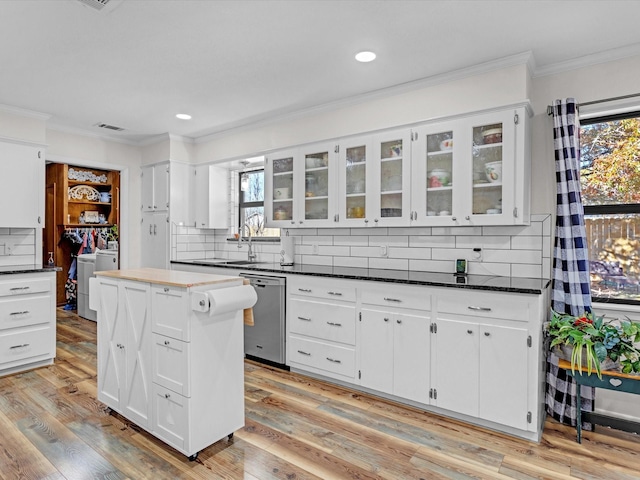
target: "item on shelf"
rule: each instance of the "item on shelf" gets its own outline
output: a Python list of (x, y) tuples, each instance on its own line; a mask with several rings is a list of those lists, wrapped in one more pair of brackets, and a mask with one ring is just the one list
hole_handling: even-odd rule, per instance
[(76, 170), (72, 168), (68, 168), (68, 179), (73, 180), (82, 181), (86, 181), (94, 183), (107, 183), (107, 176), (103, 174), (101, 175), (95, 175), (93, 172), (89, 171)]
[(352, 218), (364, 218), (364, 216), (365, 212), (364, 207), (352, 207), (354, 208), (350, 209)]
[(314, 157), (306, 157), (306, 163), (305, 161), (306, 167), (307, 169), (312, 168), (318, 168), (324, 167), (328, 166), (324, 158)]
[(400, 208), (382, 208), (381, 211), (381, 217), (401, 217), (402, 215), (402, 209)]
[(109, 192), (100, 192), (100, 202), (105, 203), (110, 203), (111, 201), (111, 193)]
[(447, 151), (452, 149), (453, 145), (453, 139), (446, 139), (440, 142), (440, 150), (443, 151)]
[(444, 210), (443, 210), (438, 213), (439, 216), (448, 216), (450, 215), (450, 211)]
[(81, 217), (84, 219), (84, 223), (100, 223), (99, 211), (86, 211), (82, 212)]
[(393, 157), (397, 157), (402, 155), (402, 144), (399, 143), (390, 147), (390, 156)]
[(502, 182), (502, 161), (497, 162), (490, 162), (485, 165), (485, 172), (487, 180), (492, 183)]
[(445, 186), (449, 186), (451, 182), (451, 177), (450, 172), (443, 169), (435, 169), (428, 173), (429, 183), (429, 188), (436, 188)]
[(275, 209), (274, 214), (274, 220), (286, 220), (287, 218), (287, 212), (285, 208), (283, 207), (279, 207)]
[(485, 144), (502, 143), (502, 128), (500, 127), (498, 128), (493, 128), (486, 130), (482, 132), (483, 138), (483, 143)]
[(100, 192), (94, 188), (86, 185), (78, 185), (73, 187), (69, 187), (68, 192), (68, 196), (69, 200), (78, 200), (99, 201), (100, 197)]
[(289, 199), (290, 197), (289, 192), (289, 188), (276, 188), (274, 191), (274, 199), (278, 200)]

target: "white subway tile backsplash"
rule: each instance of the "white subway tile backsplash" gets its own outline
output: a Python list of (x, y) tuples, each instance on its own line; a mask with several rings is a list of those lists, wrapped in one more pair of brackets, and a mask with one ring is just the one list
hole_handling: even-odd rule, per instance
[[(295, 262), (299, 264), (328, 265), (366, 268), (445, 272), (453, 272), (456, 258), (467, 258), (470, 273), (491, 275), (550, 278), (552, 245), (551, 215), (533, 215), (531, 225), (526, 226), (486, 227), (461, 226), (443, 227), (418, 227), (320, 228), (282, 229), (281, 234), (286, 235), (287, 230), (295, 239)], [(227, 240), (229, 233), (228, 229), (202, 230), (191, 227), (178, 226), (172, 232), (172, 251), (178, 259), (216, 258), (245, 259), (247, 255), (247, 244)], [(259, 261), (280, 262), (280, 242), (262, 242), (254, 241), (253, 246)], [(2, 255), (2, 238), (9, 233), (0, 229), (0, 261), (7, 256)], [(482, 261), (475, 260), (474, 248), (482, 248)]]
[(36, 229), (10, 228), (2, 228), (0, 231), (0, 266), (27, 265), (31, 265), (35, 263), (36, 255), (35, 247), (36, 241), (35, 237), (36, 233)]

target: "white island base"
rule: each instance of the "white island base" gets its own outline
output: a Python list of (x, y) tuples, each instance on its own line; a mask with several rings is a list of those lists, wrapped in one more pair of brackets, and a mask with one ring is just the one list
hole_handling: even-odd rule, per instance
[[(90, 306), (98, 312), (98, 400), (193, 460), (201, 450), (225, 437), (231, 438), (236, 430), (244, 426), (244, 380), (243, 309), (253, 306), (255, 291), (238, 277), (171, 271), (145, 268), (141, 269), (98, 272), (90, 290)], [(225, 288), (225, 297), (243, 298), (236, 308), (226, 312), (202, 300), (214, 296)]]

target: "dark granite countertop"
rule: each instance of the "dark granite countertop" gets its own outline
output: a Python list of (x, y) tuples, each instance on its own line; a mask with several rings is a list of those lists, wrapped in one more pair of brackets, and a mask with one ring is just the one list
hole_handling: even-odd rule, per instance
[(43, 267), (38, 265), (30, 264), (22, 265), (0, 266), (0, 275), (31, 273), (54, 272), (61, 270), (61, 267)]
[(550, 280), (538, 278), (525, 278), (479, 275), (470, 275), (460, 278), (448, 273), (410, 271), (345, 267), (339, 267), (312, 265), (305, 265), (281, 266), (277, 263), (260, 263), (249, 265), (227, 265), (215, 260), (190, 260), (188, 261), (172, 261), (172, 265), (194, 265), (269, 273), (292, 274), (374, 281), (432, 286), (530, 294), (541, 294), (550, 286)]

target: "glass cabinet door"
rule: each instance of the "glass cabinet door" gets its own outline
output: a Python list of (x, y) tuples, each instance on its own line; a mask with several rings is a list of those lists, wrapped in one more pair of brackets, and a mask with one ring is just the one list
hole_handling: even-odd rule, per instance
[(370, 153), (369, 142), (365, 141), (357, 142), (349, 144), (341, 144), (341, 156), (342, 178), (344, 183), (340, 186), (342, 191), (344, 191), (341, 209), (340, 221), (346, 220), (355, 223), (361, 223), (364, 227), (366, 218), (369, 212), (367, 202), (368, 176), (370, 176), (371, 161), (369, 157)]
[(374, 151), (376, 163), (376, 180), (375, 185), (380, 187), (376, 194), (375, 211), (373, 217), (373, 226), (380, 225), (388, 226), (399, 225), (406, 225), (409, 219), (410, 211), (410, 167), (410, 157), (411, 132), (408, 128), (396, 131), (388, 132), (377, 135), (374, 140)]
[[(511, 165), (505, 166), (507, 171), (503, 171), (503, 161), (506, 145), (503, 140), (504, 121), (489, 123), (483, 123), (472, 126), (472, 142), (471, 151), (473, 180), (472, 184), (471, 207), (473, 216), (486, 216), (486, 220), (490, 220), (488, 216), (502, 214), (502, 205), (504, 194), (504, 174), (511, 170)], [(505, 158), (505, 161), (513, 162), (513, 158)]]
[(330, 190), (331, 180), (330, 173), (333, 168), (330, 164), (333, 161), (328, 150), (311, 153), (306, 153), (304, 156), (304, 220), (329, 220), (329, 216), (335, 214), (330, 209)]
[(426, 216), (431, 217), (451, 217), (453, 210), (453, 190), (455, 179), (454, 158), (453, 154), (454, 130), (444, 130), (426, 135), (426, 176), (425, 180), (426, 188)]
[(268, 156), (265, 171), (265, 181), (266, 179), (265, 191), (271, 198), (265, 198), (265, 209), (267, 222), (269, 226), (283, 227), (292, 226), (295, 222), (295, 211), (294, 202), (296, 191), (296, 184), (294, 180), (294, 152), (290, 151)]

